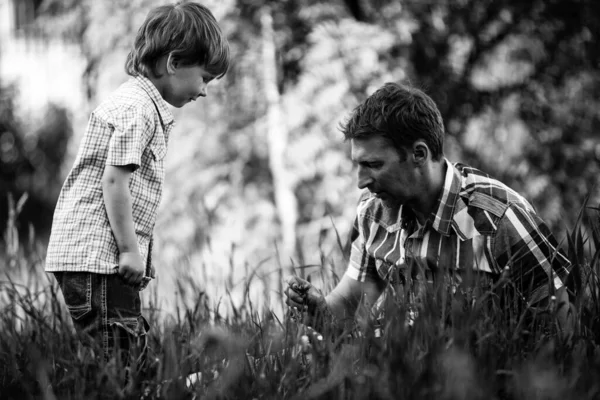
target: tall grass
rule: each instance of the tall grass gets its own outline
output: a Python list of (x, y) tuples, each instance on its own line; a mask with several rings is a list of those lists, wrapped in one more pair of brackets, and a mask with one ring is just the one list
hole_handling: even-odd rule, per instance
[[(188, 287), (181, 281), (181, 293), (196, 293), (195, 301), (182, 301), (171, 319), (159, 317), (155, 296), (145, 313), (151, 324), (149, 369), (142, 375), (134, 375), (125, 386), (124, 369), (111, 362), (98, 361), (93, 352), (83, 347), (75, 334), (55, 283), (43, 273), (39, 250), (32, 236), (23, 243), (18, 238), (16, 220), (22, 201), (13, 204), (0, 255), (3, 277), (0, 282), (0, 399), (86, 399), (90, 398), (131, 399), (502, 399), (600, 399), (600, 263), (598, 210), (587, 207), (567, 236), (566, 248), (574, 267), (569, 284), (574, 293), (572, 313), (576, 322), (573, 337), (563, 340), (555, 319), (556, 308), (553, 304), (541, 311), (518, 307), (498, 294), (503, 290), (489, 291), (477, 297), (464, 286), (452, 294), (443, 288), (428, 289), (417, 318), (411, 323), (402, 291), (390, 291), (380, 306), (381, 313), (365, 312), (366, 318), (344, 331), (329, 329), (318, 332), (286, 316), (281, 318), (269, 308), (258, 309), (248, 297), (226, 314), (198, 287)], [(534, 311), (539, 314), (535, 324), (525, 322)], [(251, 272), (245, 283), (247, 291), (256, 275)], [(501, 280), (496, 285), (510, 287), (510, 282)], [(316, 271), (329, 277), (331, 272)]]

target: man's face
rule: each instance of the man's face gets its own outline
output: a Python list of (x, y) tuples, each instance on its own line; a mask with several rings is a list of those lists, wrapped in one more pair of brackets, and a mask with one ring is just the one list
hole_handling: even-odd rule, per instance
[(367, 189), (383, 202), (386, 207), (392, 207), (410, 202), (415, 195), (417, 171), (408, 152), (402, 159), (396, 149), (384, 138), (380, 136), (376, 136), (366, 139), (351, 139), (351, 158), (358, 168), (358, 188)]

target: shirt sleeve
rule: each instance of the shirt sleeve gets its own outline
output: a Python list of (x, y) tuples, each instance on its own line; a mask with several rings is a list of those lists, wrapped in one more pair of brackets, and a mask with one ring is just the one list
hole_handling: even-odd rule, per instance
[(351, 235), (351, 250), (349, 263), (345, 274), (351, 278), (360, 282), (379, 280), (380, 278), (376, 268), (375, 258), (369, 255), (366, 249), (365, 242), (365, 234), (364, 227), (361, 226), (361, 222), (357, 214), (354, 222)]
[(564, 286), (570, 269), (570, 263), (558, 247), (556, 240), (547, 226), (537, 214), (526, 210), (516, 204), (511, 204), (499, 222), (493, 246), (493, 255), (500, 268), (509, 267), (512, 283), (528, 303), (532, 305), (549, 297), (551, 283), (556, 290)]
[(129, 108), (114, 119), (114, 131), (109, 141), (106, 165), (120, 166), (131, 165), (136, 169), (141, 165), (142, 153), (152, 137), (154, 122), (151, 115), (145, 114), (142, 108)]

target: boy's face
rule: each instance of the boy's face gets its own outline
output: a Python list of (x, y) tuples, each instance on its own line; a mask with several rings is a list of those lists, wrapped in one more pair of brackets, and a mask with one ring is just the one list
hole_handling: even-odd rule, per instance
[(196, 65), (192, 66), (185, 66), (175, 60), (170, 66), (167, 81), (163, 92), (163, 96), (166, 101), (173, 106), (179, 108), (191, 101), (195, 101), (199, 97), (206, 97), (207, 93), (207, 85), (215, 77), (200, 66)]

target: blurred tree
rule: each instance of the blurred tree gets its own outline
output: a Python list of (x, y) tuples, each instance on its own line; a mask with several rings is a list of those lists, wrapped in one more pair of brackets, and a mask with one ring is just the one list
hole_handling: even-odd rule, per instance
[(6, 88), (0, 88), (0, 232), (4, 232), (8, 215), (8, 195), (19, 196), (24, 188), (20, 188), (23, 177), (30, 176), (33, 171), (33, 167), (25, 155), (24, 146), (20, 129), (14, 117), (11, 90)]
[[(337, 235), (348, 232), (358, 197), (354, 173), (338, 125), (356, 104), (388, 80), (410, 82), (426, 90), (438, 103), (448, 126), (447, 155), (453, 160), (463, 160), (493, 174), (529, 197), (558, 233), (565, 221), (574, 221), (584, 196), (600, 178), (598, 167), (600, 148), (594, 131), (598, 126), (598, 64), (599, 2), (588, 0), (521, 1), (517, 0), (396, 1), (316, 0), (208, 0), (201, 2), (213, 10), (230, 41), (233, 58), (231, 69), (222, 81), (210, 86), (210, 96), (203, 101), (176, 111), (177, 131), (169, 145), (169, 171), (158, 232), (162, 258), (197, 265), (219, 265), (223, 259), (206, 261), (204, 252), (217, 254), (216, 243), (235, 243), (235, 255), (252, 265), (273, 254), (273, 242), (280, 244), (284, 231), (295, 237), (297, 262), (312, 263), (325, 256), (320, 252), (337, 246)], [(117, 77), (111, 83), (124, 81), (123, 60), (133, 35), (150, 7), (163, 3), (153, 0), (124, 1), (45, 0), (41, 7), (45, 29), (79, 39), (90, 66), (84, 80), (92, 99), (108, 87), (107, 75)], [(233, 252), (231, 245), (221, 250), (226, 255)]]
[[(29, 197), (23, 208), (18, 221), (23, 227), (33, 226), (42, 238), (48, 235), (54, 208), (62, 182), (60, 171), (72, 132), (70, 122), (65, 109), (49, 104), (42, 126), (34, 132), (26, 133), (13, 115), (12, 90), (0, 88), (0, 233), (4, 229), (8, 211), (8, 195), (11, 194), (16, 199), (27, 191)], [(27, 229), (20, 229), (21, 234), (27, 234)]]
[[(413, 83), (426, 89), (440, 107), (451, 139), (461, 144), (462, 158), (513, 185), (530, 197), (556, 229), (562, 229), (563, 216), (573, 221), (585, 197), (599, 182), (600, 144), (595, 133), (600, 121), (597, 97), (600, 86), (600, 47), (597, 42), (600, 35), (600, 2), (593, 0), (522, 1), (518, 0), (407, 1), (377, 0), (366, 2), (345, 0), (356, 19), (381, 26), (401, 38), (407, 34), (398, 30), (399, 20), (408, 20), (411, 26), (408, 41), (397, 40), (389, 53), (380, 55), (387, 70), (392, 70), (399, 60), (407, 60), (407, 75)], [(501, 154), (513, 145), (512, 141), (522, 145), (506, 158)], [(465, 145), (474, 134), (478, 137), (474, 146)], [(473, 121), (481, 118), (485, 121), (474, 127)]]

